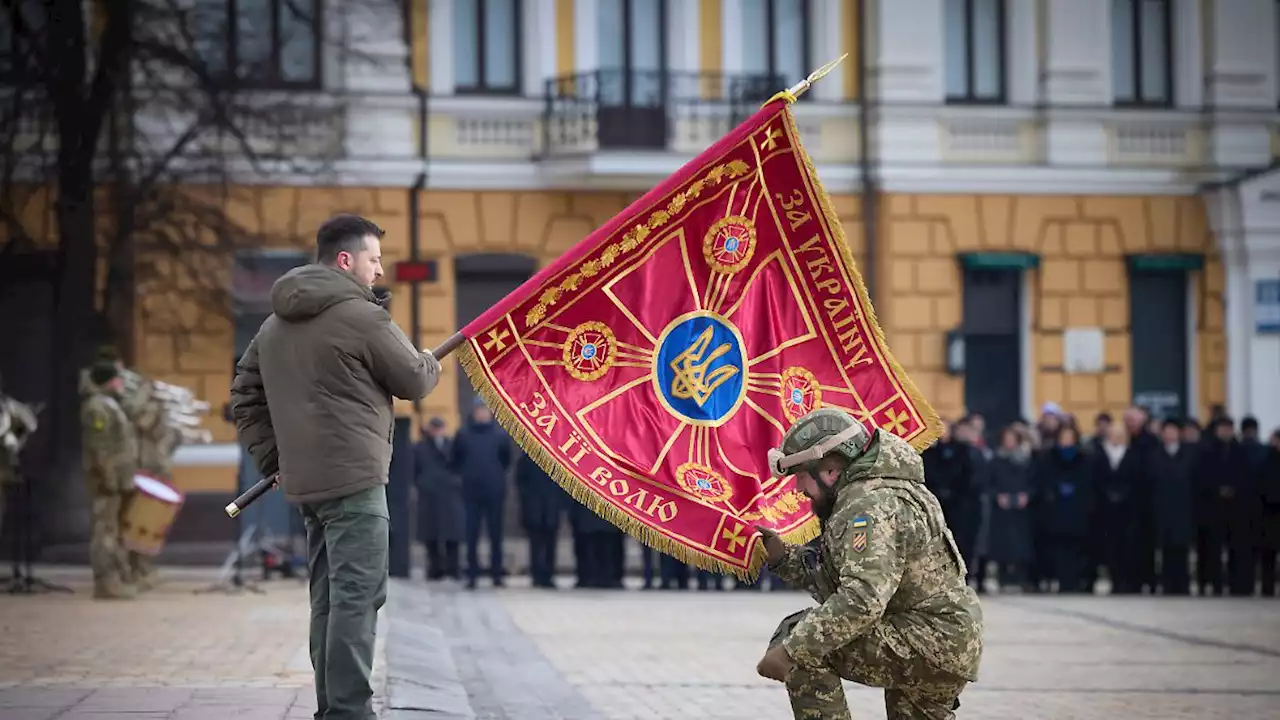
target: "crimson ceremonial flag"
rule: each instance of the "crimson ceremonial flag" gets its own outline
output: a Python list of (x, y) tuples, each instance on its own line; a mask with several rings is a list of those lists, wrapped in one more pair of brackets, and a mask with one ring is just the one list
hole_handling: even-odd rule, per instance
[(770, 526), (790, 542), (804, 542), (817, 535), (817, 522), (793, 478), (771, 479), (765, 456), (796, 418), (820, 406), (840, 407), (923, 448), (939, 434), (938, 418), (887, 349), (839, 223), (802, 144), (787, 100), (777, 99), (765, 107), (462, 330), (461, 366), (519, 445), (581, 503), (646, 544), (700, 567), (754, 579), (765, 555), (752, 525)]

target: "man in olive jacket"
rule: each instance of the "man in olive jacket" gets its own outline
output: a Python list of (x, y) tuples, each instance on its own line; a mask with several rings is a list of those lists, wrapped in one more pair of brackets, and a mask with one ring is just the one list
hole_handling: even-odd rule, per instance
[(376, 300), (371, 288), (382, 274), (379, 243), (384, 231), (364, 218), (341, 214), (323, 224), (317, 234), (317, 263), (290, 270), (272, 286), (272, 311), (241, 358), (230, 394), (238, 435), (265, 478), (279, 471), (279, 485), (290, 502), (300, 507), (307, 533), (311, 607), (310, 647), (319, 716), (331, 720), (375, 720), (370, 682), (377, 612), (386, 599), (389, 519), (386, 495), (393, 423), (392, 396), (412, 401), (423, 397), (437, 384), (441, 366), (431, 353), (416, 350)]

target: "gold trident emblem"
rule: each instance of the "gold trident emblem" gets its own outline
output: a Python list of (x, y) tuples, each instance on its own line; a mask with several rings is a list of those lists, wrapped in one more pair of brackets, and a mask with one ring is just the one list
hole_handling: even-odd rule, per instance
[(721, 366), (708, 374), (707, 367), (731, 349), (731, 345), (727, 343), (720, 344), (704, 359), (713, 334), (713, 328), (707, 327), (690, 346), (671, 361), (670, 366), (675, 373), (671, 383), (670, 391), (673, 397), (681, 399), (692, 399), (701, 407), (718, 387), (739, 372), (738, 368), (732, 365)]

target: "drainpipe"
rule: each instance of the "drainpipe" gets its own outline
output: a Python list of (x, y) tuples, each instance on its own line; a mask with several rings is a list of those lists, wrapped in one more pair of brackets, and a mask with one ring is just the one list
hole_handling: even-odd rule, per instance
[(873, 306), (876, 300), (877, 272), (876, 260), (878, 217), (878, 192), (873, 173), (870, 142), (870, 107), (872, 94), (869, 90), (867, 67), (868, 56), (867, 47), (871, 33), (868, 28), (866, 6), (871, 0), (859, 0), (855, 5), (859, 34), (856, 69), (860, 96), (859, 101), (859, 130), (860, 150), (859, 154), (861, 201), (861, 212), (863, 221), (865, 254), (866, 260), (863, 276)]
[(1036, 13), (1036, 31), (1037, 69), (1035, 111), (1034, 120), (1038, 138), (1038, 160), (1040, 164), (1049, 165), (1049, 141), (1048, 136), (1050, 129), (1048, 111), (1048, 86), (1050, 47), (1051, 38), (1049, 33), (1048, 16), (1049, 9), (1047, 0), (1037, 0)]
[[(429, 157), (428, 146), (429, 131), (428, 126), (428, 91), (415, 83), (412, 90), (418, 101), (418, 154), (420, 161), (420, 168), (410, 189), (408, 198), (409, 220), (409, 259), (415, 262), (421, 259), (420, 193), (425, 189), (428, 179), (427, 166)], [(414, 282), (410, 289), (410, 325), (412, 343), (415, 348), (422, 348), (420, 306), (420, 283)], [(420, 400), (414, 400), (415, 414), (420, 412)]]
[[(427, 112), (430, 91), (413, 80), (413, 96), (417, 97), (417, 157), (420, 161), (419, 171), (408, 191), (408, 258), (412, 261), (420, 260), (422, 255), (421, 224), (419, 218), (422, 192), (426, 187), (426, 164), (429, 158)], [(408, 292), (408, 321), (413, 347), (422, 348), (422, 320), (418, 305), (421, 294), (420, 283), (412, 283)], [(413, 77), (413, 21), (421, 19), (414, 16), (412, 0), (404, 2), (404, 45), (410, 49), (408, 56), (408, 71)], [(413, 415), (421, 414), (421, 401), (415, 400), (413, 404)]]

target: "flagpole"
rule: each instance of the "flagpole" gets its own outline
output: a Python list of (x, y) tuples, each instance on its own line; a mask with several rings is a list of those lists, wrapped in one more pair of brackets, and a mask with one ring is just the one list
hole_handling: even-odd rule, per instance
[(811, 73), (797, 84), (772, 96), (764, 105), (768, 105), (778, 99), (783, 99), (790, 103), (794, 103), (818, 81), (825, 76), (841, 62), (849, 56), (847, 52), (836, 59), (827, 63)]

